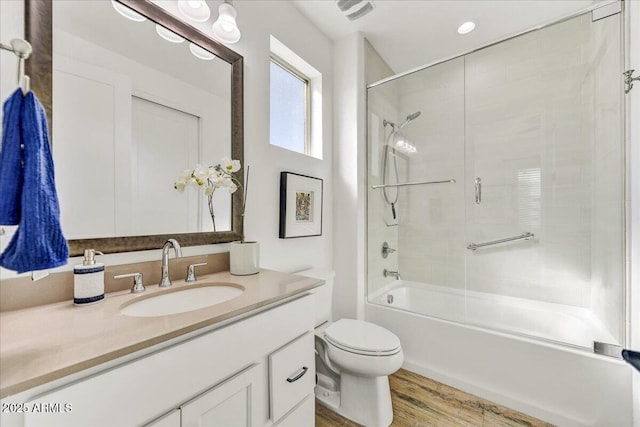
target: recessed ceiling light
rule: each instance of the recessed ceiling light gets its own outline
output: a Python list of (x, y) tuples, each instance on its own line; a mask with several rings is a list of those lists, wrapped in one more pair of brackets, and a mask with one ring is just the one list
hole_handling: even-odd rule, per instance
[(467, 22), (466, 22), (461, 25), (460, 26), (457, 31), (460, 34), (465, 34), (469, 33), (475, 29), (476, 25), (474, 22), (469, 21)]
[(164, 39), (170, 42), (175, 43), (180, 43), (184, 42), (185, 39), (171, 31), (160, 25), (156, 24), (156, 31), (160, 37), (161, 36)]
[(138, 22), (142, 22), (146, 20), (146, 17), (131, 9), (127, 7), (122, 4), (112, 0), (111, 2), (114, 9), (120, 14), (124, 17), (133, 21)]

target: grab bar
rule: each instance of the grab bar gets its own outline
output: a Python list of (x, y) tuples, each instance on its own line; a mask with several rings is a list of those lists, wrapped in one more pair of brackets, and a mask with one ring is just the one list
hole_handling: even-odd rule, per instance
[(522, 240), (527, 240), (533, 238), (535, 235), (529, 231), (518, 236), (507, 238), (497, 240), (488, 242), (480, 243), (470, 243), (466, 248), (470, 250), (475, 250), (482, 247), (503, 243), (508, 242)]
[(433, 184), (450, 183), (454, 183), (457, 181), (454, 179), (449, 179), (451, 180), (434, 181), (412, 182), (406, 183), (392, 184), (376, 185), (372, 185), (372, 189), (384, 188), (391, 187), (398, 187), (409, 186), (420, 185)]

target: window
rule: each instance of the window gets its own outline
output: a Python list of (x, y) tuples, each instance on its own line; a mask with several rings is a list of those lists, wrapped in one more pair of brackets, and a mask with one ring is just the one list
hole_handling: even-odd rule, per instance
[(309, 92), (310, 80), (277, 57), (271, 57), (270, 67), (270, 143), (290, 150), (310, 155), (311, 151), (310, 141)]
[(322, 79), (321, 73), (274, 37), (271, 35), (270, 46), (271, 51), (270, 72), (270, 144), (321, 159), (322, 153)]

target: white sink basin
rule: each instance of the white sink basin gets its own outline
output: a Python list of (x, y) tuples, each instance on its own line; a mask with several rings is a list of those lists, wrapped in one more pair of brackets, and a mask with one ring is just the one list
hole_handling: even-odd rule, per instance
[(183, 288), (137, 300), (120, 308), (121, 314), (129, 316), (140, 317), (151, 317), (168, 315), (192, 311), (221, 303), (230, 300), (239, 296), (244, 292), (244, 288), (239, 285), (225, 284), (206, 284), (195, 287)]

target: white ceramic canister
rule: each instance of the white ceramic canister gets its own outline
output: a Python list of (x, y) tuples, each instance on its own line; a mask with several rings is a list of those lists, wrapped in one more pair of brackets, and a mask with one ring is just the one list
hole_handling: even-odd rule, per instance
[(248, 275), (257, 274), (259, 271), (259, 242), (243, 242), (237, 241), (230, 243), (230, 273), (234, 275)]

